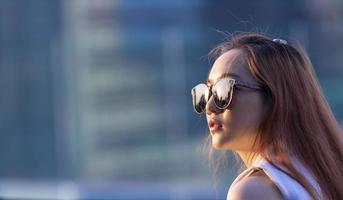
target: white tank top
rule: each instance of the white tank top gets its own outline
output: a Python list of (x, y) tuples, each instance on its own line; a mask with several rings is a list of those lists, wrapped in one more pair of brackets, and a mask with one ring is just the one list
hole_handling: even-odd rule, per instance
[[(262, 170), (271, 180), (277, 187), (280, 191), (284, 199), (291, 200), (310, 200), (312, 199), (310, 195), (301, 184), (299, 184), (296, 180), (292, 178), (282, 171), (278, 169), (271, 164), (260, 156), (259, 155), (252, 165), (252, 166), (247, 169), (240, 174), (236, 178), (231, 185), (227, 195), (227, 199), (229, 199), (230, 192), (235, 184), (241, 180), (241, 179), (250, 175), (257, 170)], [(318, 194), (321, 194), (319, 185), (318, 184), (311, 175), (300, 162), (293, 158), (293, 163), (295, 168), (305, 177), (312, 187), (314, 187)], [(323, 199), (322, 197), (319, 199)]]

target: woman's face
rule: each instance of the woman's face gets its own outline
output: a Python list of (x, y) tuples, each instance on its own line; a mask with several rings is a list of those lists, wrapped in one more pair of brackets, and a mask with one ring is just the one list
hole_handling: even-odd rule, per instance
[[(212, 95), (207, 103), (206, 108), (206, 116), (212, 138), (212, 147), (219, 149), (228, 149), (238, 151), (255, 151), (252, 147), (257, 131), (258, 126), (260, 123), (263, 116), (264, 104), (261, 91), (247, 88), (235, 87), (231, 103), (227, 109), (223, 110), (217, 108), (214, 103)], [(237, 75), (239, 77), (232, 76), (228, 76), (234, 79), (256, 84), (256, 83), (247, 66), (241, 58), (241, 51), (237, 49), (232, 49), (220, 56), (215, 62), (209, 74), (208, 81), (208, 85), (211, 85), (220, 80), (223, 75), (228, 73)]]

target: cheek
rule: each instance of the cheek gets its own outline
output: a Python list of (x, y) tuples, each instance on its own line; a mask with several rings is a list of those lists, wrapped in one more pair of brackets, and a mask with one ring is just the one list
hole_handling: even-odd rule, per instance
[(262, 98), (258, 95), (254, 94), (256, 95), (243, 95), (239, 96), (239, 101), (237, 101), (237, 98), (233, 98), (232, 106), (230, 106), (230, 110), (227, 110), (224, 114), (224, 118), (225, 124), (227, 128), (233, 131), (237, 131), (241, 130), (252, 129), (257, 128), (263, 116), (263, 107)]

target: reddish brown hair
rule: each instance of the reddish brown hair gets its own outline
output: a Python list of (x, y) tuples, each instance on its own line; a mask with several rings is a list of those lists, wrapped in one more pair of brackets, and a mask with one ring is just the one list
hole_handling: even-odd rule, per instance
[(318, 183), (325, 199), (343, 199), (343, 154), (342, 131), (334, 116), (318, 82), (312, 65), (304, 50), (302, 50), (300, 46), (296, 47), (292, 45), (273, 42), (271, 38), (259, 33), (241, 33), (237, 35), (231, 35), (228, 41), (222, 43), (212, 50), (210, 54), (218, 57), (231, 49), (241, 49), (243, 58), (257, 82), (266, 87), (265, 95), (267, 103), (267, 111), (259, 127), (259, 132), (256, 141), (261, 141), (258, 145), (258, 153), (276, 167), (280, 164), (286, 167), (288, 174), (299, 182), (310, 194), (315, 199), (320, 199), (319, 195), (302, 174), (299, 173), (291, 161), (291, 157), (297, 158), (312, 174), (315, 179)]

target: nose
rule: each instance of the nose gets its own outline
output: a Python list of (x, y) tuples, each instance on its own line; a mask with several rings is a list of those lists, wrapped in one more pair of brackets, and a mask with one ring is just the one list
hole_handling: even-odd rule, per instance
[(215, 104), (214, 101), (213, 97), (212, 95), (208, 101), (207, 101), (205, 109), (207, 115), (211, 115), (213, 113), (219, 113), (223, 111), (219, 109), (218, 109)]

